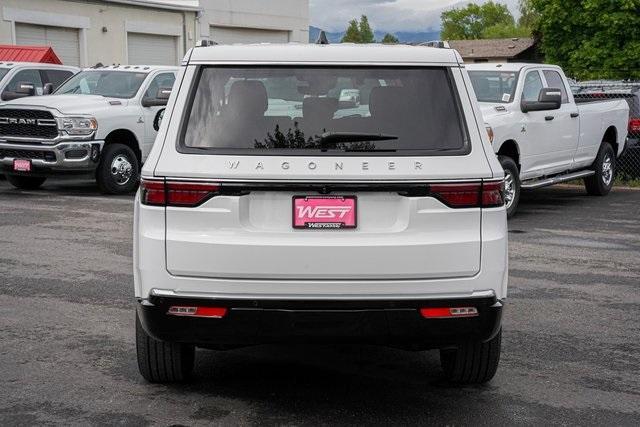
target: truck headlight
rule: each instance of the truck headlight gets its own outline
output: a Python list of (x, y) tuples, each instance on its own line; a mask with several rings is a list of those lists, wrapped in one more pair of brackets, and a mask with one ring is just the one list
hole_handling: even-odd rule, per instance
[(485, 123), (485, 127), (490, 141), (492, 144), (494, 137), (494, 133), (492, 127), (486, 124)]
[(59, 125), (60, 129), (66, 131), (70, 135), (89, 135), (97, 129), (98, 125), (96, 119), (92, 117), (70, 117), (59, 119)]

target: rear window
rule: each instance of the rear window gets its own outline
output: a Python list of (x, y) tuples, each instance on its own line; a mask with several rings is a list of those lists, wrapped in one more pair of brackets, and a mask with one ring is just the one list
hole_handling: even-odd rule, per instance
[(451, 155), (468, 153), (469, 148), (458, 100), (448, 70), (444, 68), (396, 68), (274, 67), (268, 68), (202, 67), (195, 82), (178, 149), (182, 152), (220, 154), (284, 154), (293, 155), (390, 154)]

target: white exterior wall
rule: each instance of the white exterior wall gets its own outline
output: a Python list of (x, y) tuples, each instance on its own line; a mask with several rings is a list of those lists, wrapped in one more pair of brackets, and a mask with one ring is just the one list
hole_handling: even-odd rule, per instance
[[(192, 10), (165, 9), (152, 6), (143, 0), (86, 1), (64, 0), (0, 0), (0, 44), (16, 44), (16, 23), (22, 23), (78, 29), (79, 33), (80, 66), (92, 66), (99, 62), (106, 64), (125, 64), (129, 62), (127, 44), (127, 33), (132, 32), (147, 34), (169, 35), (176, 37), (177, 57), (175, 64), (184, 56), (185, 50), (193, 46), (198, 37), (196, 12)], [(198, 4), (190, 1), (184, 2), (163, 0), (167, 7), (177, 5)]]
[(266, 30), (285, 31), (289, 33), (288, 41), (306, 43), (308, 42), (309, 13), (309, 0), (200, 0), (200, 5), (204, 10), (204, 15), (200, 20), (200, 37), (215, 39), (210, 32), (212, 27), (220, 27), (239, 30), (245, 29), (248, 37), (252, 33), (259, 37), (260, 31), (254, 30)]

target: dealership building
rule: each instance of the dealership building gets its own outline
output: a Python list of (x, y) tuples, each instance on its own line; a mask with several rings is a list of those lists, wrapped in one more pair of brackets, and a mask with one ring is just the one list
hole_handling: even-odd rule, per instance
[(92, 66), (97, 63), (110, 64), (178, 64), (185, 53), (199, 39), (205, 38), (221, 43), (278, 42), (308, 42), (308, 0), (55, 0), (1, 0), (0, 5), (0, 44), (51, 46), (65, 65)]

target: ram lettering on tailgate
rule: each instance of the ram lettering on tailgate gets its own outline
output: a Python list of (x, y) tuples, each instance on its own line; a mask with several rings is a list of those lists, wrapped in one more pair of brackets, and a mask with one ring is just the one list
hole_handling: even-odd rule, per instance
[(316, 229), (339, 228), (355, 228), (357, 223), (356, 218), (356, 200), (355, 196), (295, 196), (293, 199), (293, 228), (311, 228)]

